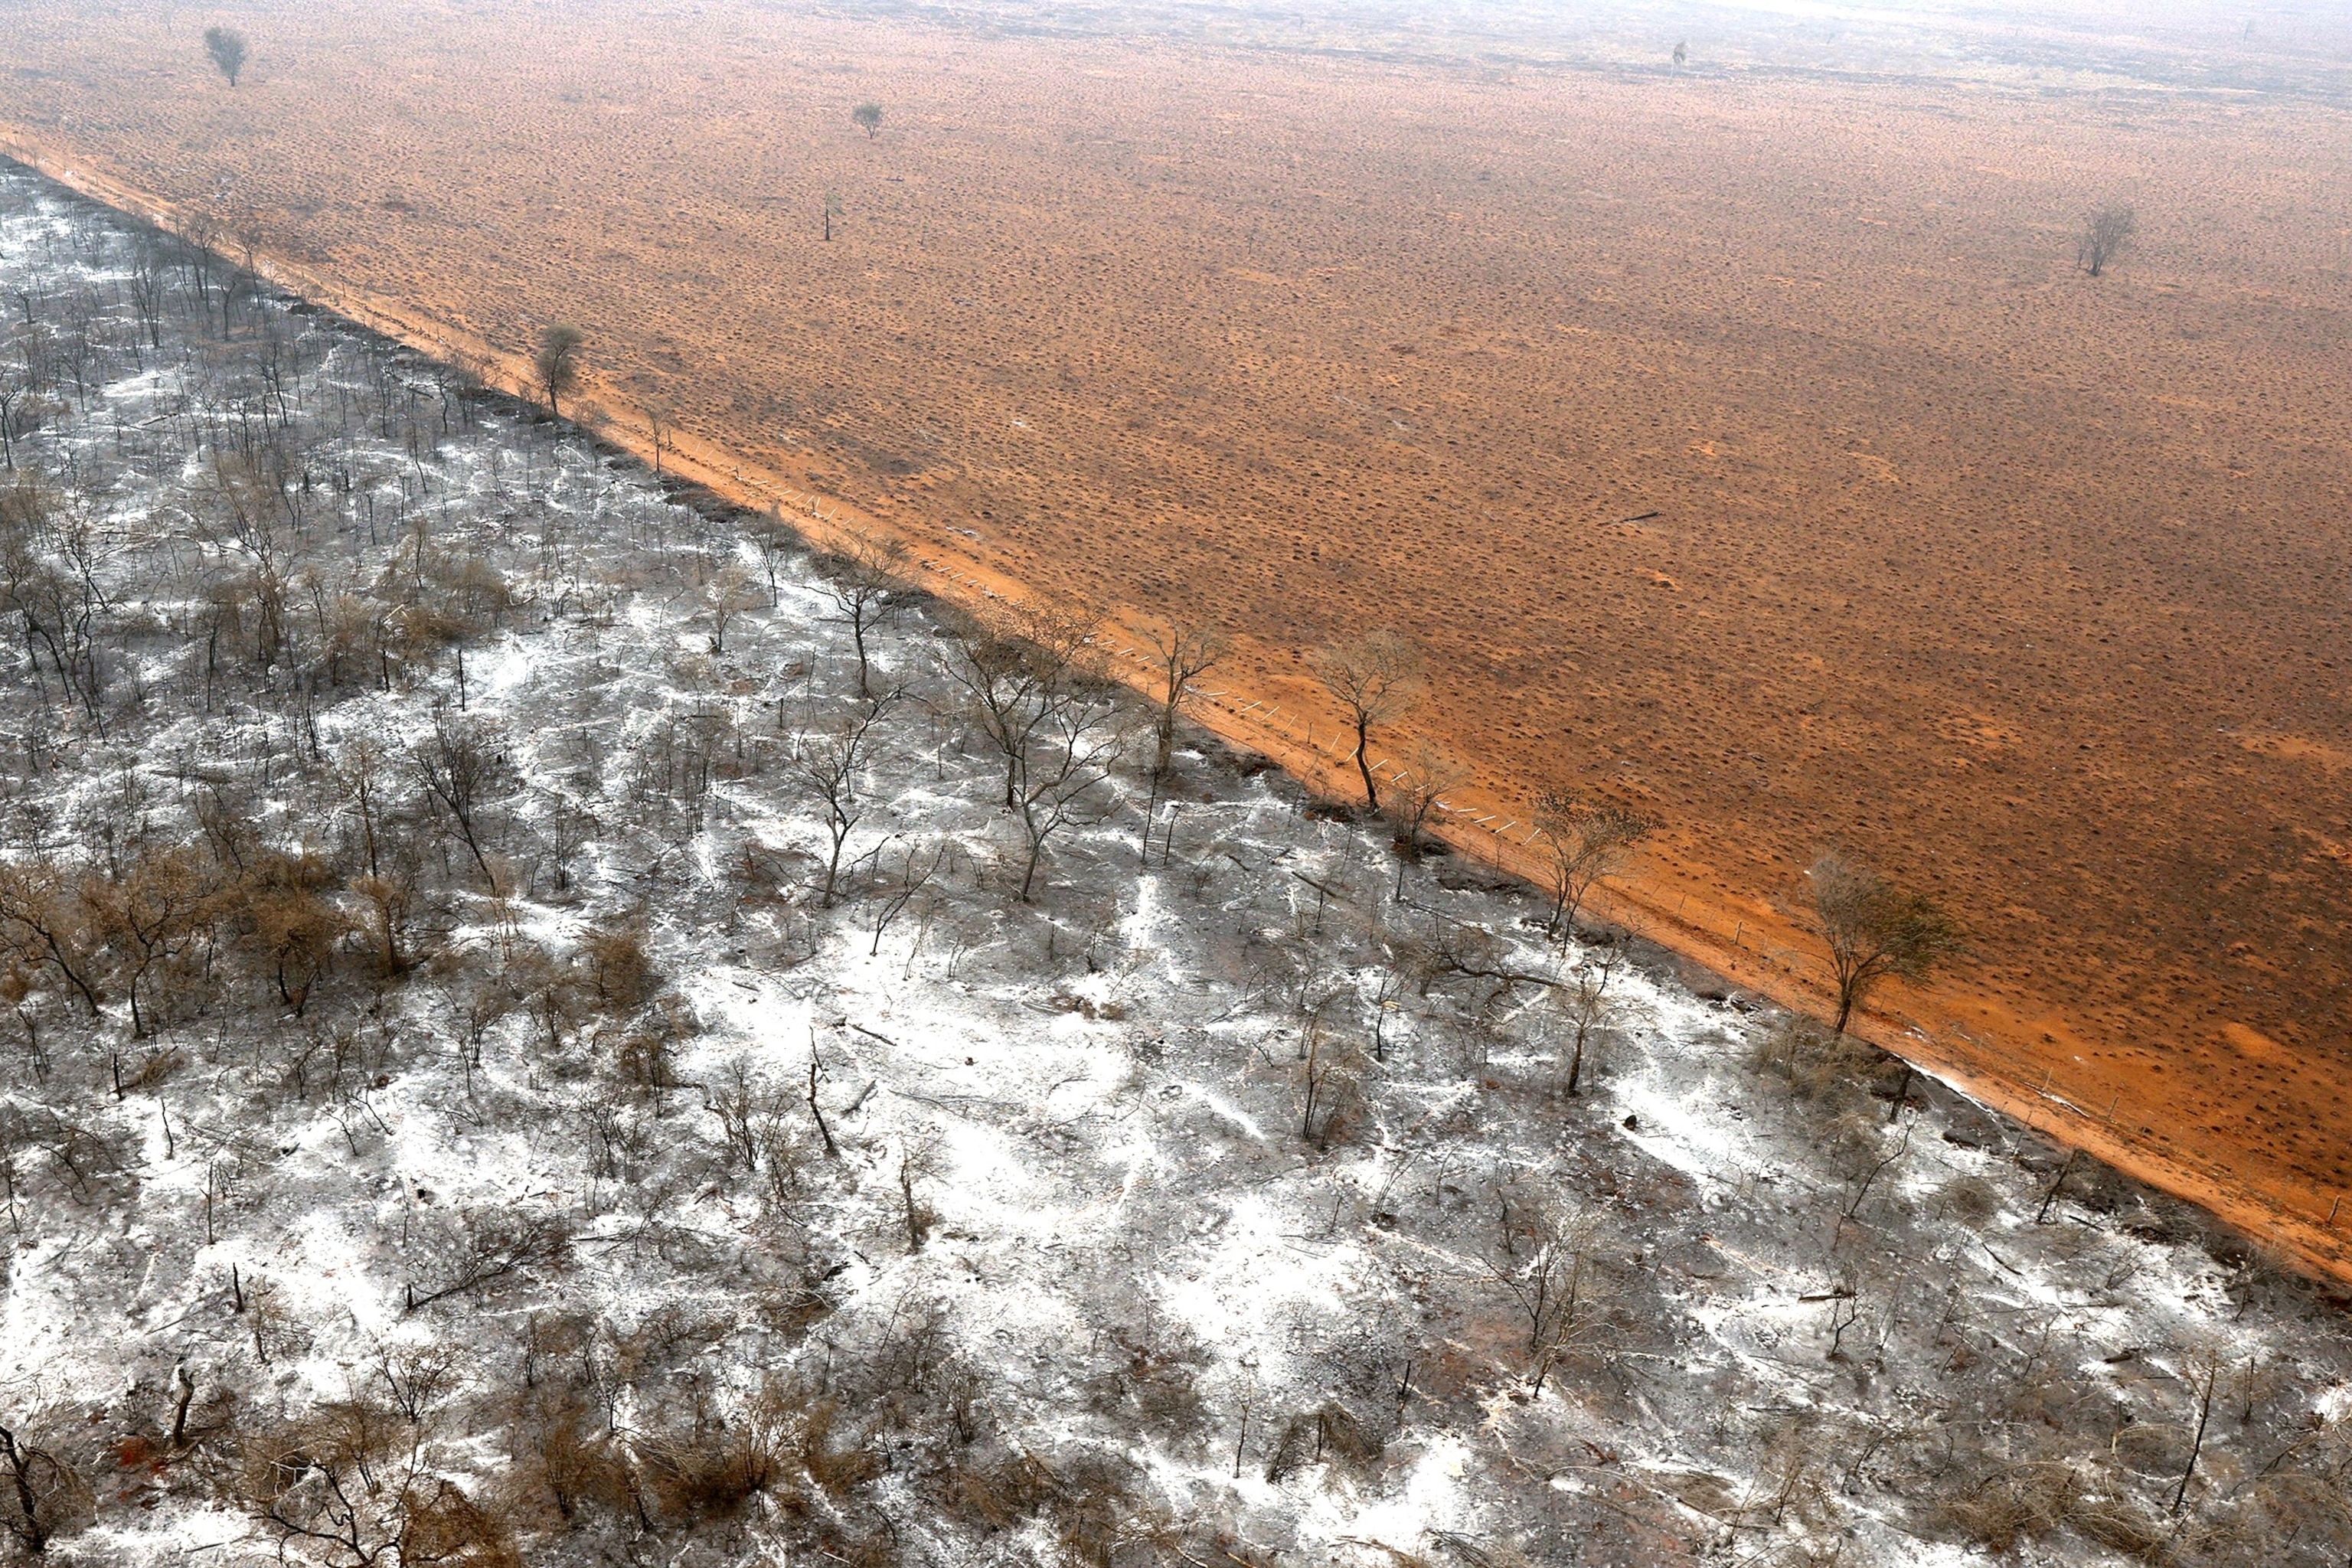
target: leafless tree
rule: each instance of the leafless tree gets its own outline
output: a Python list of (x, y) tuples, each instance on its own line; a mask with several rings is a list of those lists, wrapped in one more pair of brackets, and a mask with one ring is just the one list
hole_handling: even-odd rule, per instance
[(1553, 997), (1570, 1032), (1570, 1058), (1562, 1089), (1570, 1098), (1578, 1095), (1590, 1044), (1599, 1030), (1611, 1025), (1621, 1007), (1612, 992), (1612, 984), (1623, 960), (1623, 950), (1612, 942), (1586, 953), (1573, 973), (1573, 984), (1553, 991)]
[(729, 627), (739, 616), (761, 607), (765, 596), (759, 594), (747, 569), (731, 563), (712, 574), (705, 587), (704, 599), (713, 626), (709, 647), (714, 655), (723, 655), (725, 636)]
[(1309, 666), (1339, 701), (1354, 737), (1354, 756), (1371, 811), (1380, 811), (1378, 785), (1368, 758), (1371, 731), (1390, 723), (1418, 703), (1424, 690), (1423, 660), (1415, 645), (1395, 630), (1381, 628), (1316, 651), (1309, 658)]
[(644, 399), (642, 407), (647, 425), (649, 440), (653, 449), (655, 472), (657, 477), (663, 473), (665, 454), (675, 449), (675, 426), (673, 406), (664, 398), (654, 396)]
[(54, 1531), (54, 1511), (71, 1478), (68, 1469), (49, 1452), (20, 1438), (9, 1426), (0, 1426), (0, 1468), (6, 1469), (7, 1497), (12, 1505), (0, 1518), (8, 1533), (29, 1555), (43, 1555)]
[(1592, 888), (1619, 872), (1633, 847), (1653, 830), (1651, 824), (1635, 813), (1615, 805), (1589, 803), (1562, 792), (1550, 792), (1541, 799), (1535, 818), (1552, 905), (1547, 930), (1557, 940), (1566, 941)]
[(854, 529), (843, 547), (828, 562), (828, 592), (844, 622), (850, 626), (858, 667), (858, 689), (861, 695), (870, 692), (869, 634), (898, 612), (904, 601), (908, 549), (902, 542)]
[(2088, 215), (2078, 245), (2078, 263), (2094, 278), (2101, 276), (2105, 268), (2136, 235), (2137, 225), (2134, 208), (2123, 203), (2108, 203)]
[(484, 851), (488, 827), (483, 815), (489, 796), (506, 774), (507, 763), (494, 731), (485, 724), (457, 722), (436, 720), (432, 734), (419, 742), (411, 754), (419, 782), (430, 797), (443, 809), (467, 847), (492, 894), (500, 890)]
[(546, 327), (541, 334), (532, 363), (534, 381), (553, 416), (562, 418), (562, 399), (580, 384), (579, 361), (585, 336), (577, 327), (558, 324)]
[(965, 706), (1003, 763), (1003, 806), (1012, 811), (1019, 801), (1024, 767), (1042, 727), (1074, 690), (1091, 679), (1095, 668), (1092, 622), (1073, 609), (1052, 605), (1018, 611), (1002, 626), (982, 626), (958, 641), (944, 665), (944, 674), (964, 694)]
[(14, 450), (17, 437), (24, 434), (23, 416), (38, 395), (29, 371), (21, 363), (11, 362), (0, 367), (0, 463), (10, 473), (16, 472)]
[(800, 542), (798, 531), (775, 510), (756, 512), (747, 520), (745, 532), (759, 558), (769, 586), (770, 604), (773, 607), (781, 603), (780, 573)]
[[(904, 854), (896, 880), (886, 882), (878, 890), (875, 903), (875, 919), (868, 957), (878, 956), (880, 942), (889, 926), (927, 889), (948, 863), (948, 847), (943, 845), (929, 848), (909, 847)], [(916, 943), (919, 946), (921, 936), (919, 926)]]
[(1885, 978), (1894, 977), (1916, 984), (1927, 980), (1938, 967), (1967, 950), (1959, 931), (1933, 901), (1922, 896), (1904, 893), (1874, 871), (1835, 854), (1823, 854), (1808, 872), (1807, 897), (1831, 953), (1836, 1009), (1832, 1028), (1843, 1034), (1853, 1012)]
[(1392, 789), (1390, 814), (1394, 826), (1397, 872), (1393, 893), (1394, 902), (1404, 902), (1406, 868), (1419, 861), (1424, 831), (1432, 816), (1443, 806), (1443, 795), (1460, 787), (1467, 779), (1467, 770), (1433, 745), (1424, 742), (1414, 748), (1413, 756)]
[(820, 899), (826, 909), (834, 904), (845, 842), (865, 812), (856, 780), (870, 752), (877, 725), (900, 696), (896, 690), (866, 700), (833, 732), (803, 741), (793, 765), (794, 773), (822, 807), (830, 844)]
[(1039, 722), (1029, 731), (1017, 768), (1019, 779), (1015, 807), (1028, 849), (1020, 897), (1030, 900), (1036, 874), (1048, 839), (1087, 813), (1090, 801), (1130, 744), (1134, 735), (1111, 692), (1088, 686), (1074, 686), (1055, 691), (1041, 711)]
[(221, 26), (214, 26), (206, 29), (204, 39), (206, 53), (232, 89), (236, 87), (247, 57), (248, 47), (247, 39), (239, 30)]
[(1153, 769), (1155, 776), (1164, 776), (1170, 767), (1177, 722), (1190, 698), (1190, 687), (1224, 657), (1228, 646), (1221, 630), (1213, 626), (1194, 626), (1171, 621), (1148, 631), (1143, 640), (1154, 658), (1153, 670), (1159, 705)]
[(1598, 1231), (1588, 1216), (1565, 1214), (1546, 1198), (1522, 1199), (1507, 1185), (1496, 1188), (1500, 1222), (1496, 1244), (1486, 1260), (1489, 1274), (1514, 1301), (1528, 1329), (1527, 1351), (1529, 1391), (1538, 1393), (1563, 1357), (1595, 1342), (1601, 1305), (1592, 1259)]

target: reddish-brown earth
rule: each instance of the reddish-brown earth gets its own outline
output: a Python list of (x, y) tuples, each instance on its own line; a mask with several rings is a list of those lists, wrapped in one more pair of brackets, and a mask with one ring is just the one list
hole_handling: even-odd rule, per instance
[[(1224, 683), (1285, 710), (1223, 720), (1314, 773), (1333, 731), (1303, 686), (1298, 650), (1374, 623), (1402, 627), (1436, 663), (1416, 731), (1475, 759), (1498, 828), (1547, 784), (1635, 800), (1671, 828), (1626, 895), (1648, 927), (1751, 984), (1801, 998), (1820, 971), (1786, 906), (1814, 848), (1842, 844), (1945, 901), (1968, 922), (1978, 956), (1931, 995), (1891, 995), (1874, 1033), (2024, 1113), (2345, 1272), (2352, 1261), (2326, 1218), (2352, 1177), (2347, 895), (2352, 895), (2352, 119), (2323, 101), (2116, 93), (2038, 97), (1994, 84), (1471, 67), (1176, 42), (1013, 37), (750, 5), (320, 4), (247, 12), (254, 63), (234, 92), (206, 74), (195, 38), (214, 11), (64, 4), (0, 12), (0, 114), (19, 151), (115, 197), (257, 214), (282, 271), (412, 335), (514, 350), (557, 319), (587, 331), (599, 399), (621, 418), (648, 395), (674, 402), (702, 472), (746, 495), (821, 490), (924, 542), (940, 580), (1009, 581), (1075, 595), (1108, 612), (1219, 618), (1247, 639)], [(2081, 213), (2115, 195), (2137, 205), (2141, 243), (2097, 281), (2071, 266)], [(866, 98), (887, 106), (878, 139), (849, 123)], [(826, 191), (846, 209), (836, 240), (818, 237)]]

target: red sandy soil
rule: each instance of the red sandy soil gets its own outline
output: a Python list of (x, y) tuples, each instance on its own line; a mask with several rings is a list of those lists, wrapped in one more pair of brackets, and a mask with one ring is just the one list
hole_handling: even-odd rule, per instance
[[(2352, 666), (2347, 504), (2352, 493), (2352, 118), (2324, 105), (2162, 95), (2037, 97), (1979, 87), (1464, 68), (1160, 43), (996, 37), (715, 0), (689, 7), (477, 4), (389, 8), (322, 1), (245, 14), (254, 62), (234, 92), (206, 73), (195, 39), (216, 12), (62, 3), (0, 13), (0, 113), (18, 151), (117, 201), (255, 215), (281, 274), (413, 339), (514, 351), (558, 319), (586, 330), (600, 401), (619, 418), (652, 395), (676, 404), (696, 472), (752, 499), (822, 493), (916, 540), (948, 593), (1015, 584), (1076, 596), (1132, 626), (1157, 613), (1220, 620), (1244, 638), (1219, 723), (1330, 785), (1333, 725), (1303, 680), (1300, 650), (1377, 623), (1409, 632), (1436, 665), (1414, 731), (1478, 762), (1477, 812), (1512, 840), (1535, 792), (1557, 784), (1634, 801), (1670, 826), (1622, 894), (1637, 923), (1742, 981), (1798, 1002), (1818, 994), (1819, 951), (1787, 911), (1811, 854), (1839, 844), (1946, 901), (1971, 928), (1977, 958), (1930, 994), (1889, 994), (1874, 1037), (2349, 1278), (2352, 1251), (2326, 1221), (2352, 1178)], [(2097, 281), (2071, 266), (2082, 212), (2120, 194), (2141, 213), (2141, 242)], [(887, 113), (875, 140), (848, 121), (868, 97)], [(818, 237), (826, 191), (846, 208), (836, 240)]]

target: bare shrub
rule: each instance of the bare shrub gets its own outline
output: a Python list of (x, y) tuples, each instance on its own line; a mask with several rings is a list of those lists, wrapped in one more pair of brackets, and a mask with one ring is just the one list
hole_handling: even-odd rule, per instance
[(1367, 1429), (1352, 1412), (1336, 1402), (1327, 1402), (1314, 1409), (1291, 1417), (1273, 1447), (1265, 1470), (1265, 1479), (1273, 1482), (1307, 1465), (1324, 1463), (1328, 1457), (1360, 1469), (1379, 1458), (1385, 1445)]
[(1395, 829), (1393, 847), (1398, 864), (1392, 899), (1399, 903), (1404, 902), (1406, 869), (1422, 858), (1424, 834), (1433, 816), (1444, 807), (1444, 796), (1468, 782), (1468, 769), (1429, 742), (1416, 744), (1410, 763), (1395, 783), (1389, 814)]
[(483, 1289), (522, 1272), (561, 1266), (570, 1256), (571, 1228), (560, 1216), (543, 1214), (520, 1214), (502, 1209), (465, 1215), (437, 1249), (440, 1254), (422, 1289), (414, 1282), (408, 1288), (405, 1310), (413, 1311), (446, 1298)]
[(582, 944), (591, 986), (600, 1007), (614, 1014), (631, 1014), (645, 1004), (660, 985), (660, 977), (646, 947), (646, 931), (642, 922), (634, 921), (594, 931)]
[(647, 1487), (664, 1517), (686, 1523), (734, 1517), (756, 1496), (785, 1487), (793, 1466), (796, 1428), (805, 1418), (797, 1387), (772, 1380), (730, 1422), (703, 1427), (691, 1435), (642, 1441), (635, 1447), (646, 1467)]
[(1981, 1227), (2000, 1213), (2003, 1200), (1998, 1188), (1979, 1175), (1963, 1173), (1945, 1182), (1939, 1194), (1947, 1213), (1971, 1227)]
[(1113, 1353), (1108, 1369), (1087, 1384), (1088, 1405), (1099, 1414), (1139, 1420), (1147, 1430), (1166, 1442), (1195, 1438), (1208, 1427), (1208, 1413), (1199, 1382), (1209, 1364), (1208, 1352), (1184, 1329), (1151, 1313), (1139, 1323), (1116, 1328), (1108, 1338)]
[(13, 1426), (0, 1426), (0, 1527), (26, 1553), (40, 1555), (58, 1534), (81, 1517), (92, 1495), (81, 1477), (49, 1447), (41, 1446), (33, 1436), (33, 1424), (20, 1422)]

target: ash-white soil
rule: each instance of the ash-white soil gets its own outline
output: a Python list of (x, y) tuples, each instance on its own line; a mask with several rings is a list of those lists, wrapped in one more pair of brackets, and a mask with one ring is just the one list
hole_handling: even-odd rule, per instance
[(1032, 626), (1044, 653), (807, 555), (777, 520), (739, 516), (407, 353), (272, 294), (233, 267), (11, 173), (0, 176), (8, 480), (0, 513), (0, 1514), (14, 1551), (71, 1563), (1419, 1563), (2344, 1562), (2348, 1352), (2338, 1306), (2225, 1233), (1886, 1061), (1595, 931), (1552, 941), (1539, 898), (1313, 803), (1264, 763), (1197, 741), (1155, 785), (1142, 706), (1092, 679), (1070, 626)]

